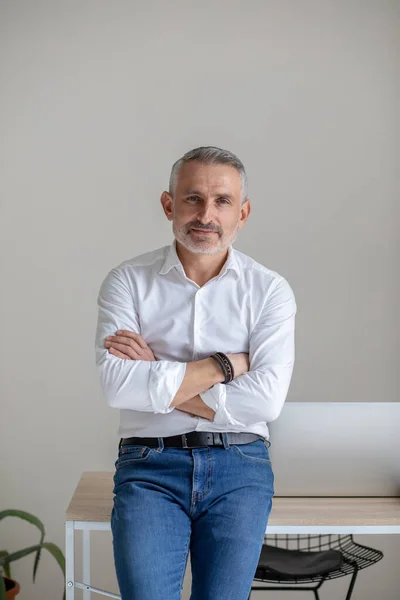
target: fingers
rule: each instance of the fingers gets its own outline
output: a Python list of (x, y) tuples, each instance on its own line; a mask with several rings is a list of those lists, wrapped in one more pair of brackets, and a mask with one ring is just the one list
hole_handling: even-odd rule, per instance
[(156, 359), (153, 356), (152, 351), (149, 349), (144, 351), (145, 358), (149, 361), (153, 361)]
[[(145, 360), (142, 355), (138, 355), (134, 357), (124, 353), (116, 349), (116, 348), (112, 346), (108, 348), (109, 352), (118, 357), (130, 360)], [(146, 354), (146, 359), (149, 361), (155, 361), (156, 359), (152, 356), (148, 355), (148, 357)], [(113, 346), (117, 346), (116, 342)], [(124, 345), (120, 345), (121, 349)]]
[(143, 360), (144, 352), (143, 350), (139, 348), (139, 352), (130, 346), (128, 346), (125, 344), (121, 344), (117, 342), (110, 342), (108, 347), (118, 351), (126, 355), (132, 360)]
[(132, 359), (139, 360), (139, 359), (151, 361), (155, 361), (156, 360), (150, 347), (146, 343), (141, 335), (136, 333), (125, 330), (121, 330), (114, 336), (108, 336), (105, 341), (104, 345), (106, 348), (115, 347), (118, 351), (128, 355)]
[(111, 347), (109, 350), (110, 353), (117, 357), (128, 360), (131, 360), (129, 356)]
[(117, 335), (115, 336), (108, 336), (105, 341), (105, 342), (110, 344), (111, 343), (115, 342), (119, 343), (124, 344), (133, 348), (137, 348), (138, 351), (140, 348), (144, 349), (138, 342), (132, 338), (131, 338), (127, 336)]
[(137, 351), (148, 349), (148, 347), (141, 336), (135, 337), (139, 335), (134, 333), (131, 337), (126, 334), (130, 332), (125, 332), (124, 335), (120, 334), (113, 336), (108, 336), (105, 341), (107, 343), (111, 342), (115, 342), (122, 343), (133, 348), (137, 349)]
[(105, 341), (105, 348), (113, 347), (118, 349), (118, 350), (131, 356), (131, 351), (135, 352), (135, 358), (137, 358), (145, 355), (145, 350), (132, 338), (127, 337), (123, 336), (109, 336)]
[(130, 338), (137, 342), (144, 350), (148, 347), (144, 339), (140, 334), (126, 330), (120, 330), (117, 332), (118, 336), (122, 336)]

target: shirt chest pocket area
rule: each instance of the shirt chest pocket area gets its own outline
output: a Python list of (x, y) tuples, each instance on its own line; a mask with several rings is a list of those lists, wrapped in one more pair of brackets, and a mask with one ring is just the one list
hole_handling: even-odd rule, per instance
[(118, 451), (118, 457), (115, 463), (116, 470), (120, 469), (127, 466), (146, 461), (151, 455), (155, 449), (151, 447), (147, 446), (137, 445), (126, 445), (120, 447)]

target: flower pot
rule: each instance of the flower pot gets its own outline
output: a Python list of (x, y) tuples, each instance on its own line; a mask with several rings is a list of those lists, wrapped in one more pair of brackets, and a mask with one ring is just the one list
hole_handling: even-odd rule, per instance
[(6, 600), (13, 600), (17, 594), (19, 594), (20, 590), (20, 586), (19, 583), (13, 580), (6, 577), (4, 577), (5, 584), (6, 588)]

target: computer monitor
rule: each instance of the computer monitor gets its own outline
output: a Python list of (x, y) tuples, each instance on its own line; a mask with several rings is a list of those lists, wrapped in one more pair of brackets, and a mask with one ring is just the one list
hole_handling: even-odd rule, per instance
[(400, 496), (400, 403), (328, 402), (286, 402), (278, 419), (268, 424), (271, 444), (269, 450), (275, 478), (275, 496)]

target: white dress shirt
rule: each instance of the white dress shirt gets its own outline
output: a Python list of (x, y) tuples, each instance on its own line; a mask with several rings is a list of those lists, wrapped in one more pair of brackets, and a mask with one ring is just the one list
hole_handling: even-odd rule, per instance
[[(127, 260), (111, 270), (101, 284), (98, 299), (98, 319), (96, 335), (96, 362), (102, 390), (108, 405), (120, 409), (119, 437), (165, 437), (194, 431), (239, 432), (253, 432), (269, 440), (268, 424), (279, 416), (288, 392), (294, 365), (295, 349), (295, 316), (297, 308), (293, 291), (285, 278), (229, 245), (227, 259), (218, 275), (201, 286), (187, 277), (177, 253), (175, 238), (171, 244)], [(250, 370), (227, 384), (219, 383), (200, 393), (202, 400), (217, 413), (212, 421), (169, 407), (184, 378), (187, 363), (205, 358), (218, 351), (249, 354)], [(152, 350), (157, 361), (129, 360), (115, 357), (104, 346), (105, 338), (121, 329), (139, 333)]]

